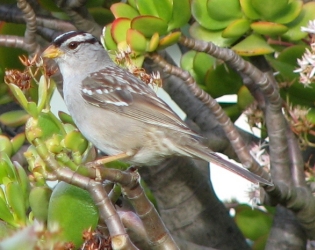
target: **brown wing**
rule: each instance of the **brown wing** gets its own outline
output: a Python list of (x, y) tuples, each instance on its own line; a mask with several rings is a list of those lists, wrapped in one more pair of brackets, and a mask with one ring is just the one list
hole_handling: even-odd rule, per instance
[(118, 67), (112, 67), (110, 66), (92, 74), (83, 81), (81, 93), (84, 99), (90, 104), (109, 110), (139, 121), (157, 126), (165, 127), (173, 130), (178, 131), (198, 137), (198, 135), (191, 131), (185, 124), (171, 109), (164, 101), (159, 98), (151, 88), (133, 75), (127, 71)]

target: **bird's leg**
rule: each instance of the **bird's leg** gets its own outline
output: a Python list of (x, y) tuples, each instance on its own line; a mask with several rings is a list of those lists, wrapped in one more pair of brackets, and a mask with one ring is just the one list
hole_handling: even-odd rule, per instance
[(91, 162), (86, 163), (85, 166), (87, 167), (91, 167), (96, 168), (101, 165), (117, 160), (123, 159), (131, 156), (129, 155), (131, 154), (124, 153), (120, 153), (122, 154), (119, 154), (111, 156), (106, 156)]
[(95, 170), (96, 177), (95, 178), (96, 181), (102, 181), (101, 173), (100, 172), (99, 166), (107, 163), (110, 162), (117, 160), (123, 159), (129, 157), (130, 157), (130, 155), (126, 153), (123, 153), (119, 154), (111, 156), (106, 156), (101, 158), (94, 161), (89, 162), (84, 165), (89, 168), (94, 168)]

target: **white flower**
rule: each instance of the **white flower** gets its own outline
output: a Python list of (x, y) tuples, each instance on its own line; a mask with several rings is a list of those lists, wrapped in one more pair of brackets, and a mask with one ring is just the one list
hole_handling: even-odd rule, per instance
[(310, 20), (307, 27), (301, 27), (301, 31), (304, 32), (315, 34), (315, 20), (311, 20), (311, 22)]
[(299, 66), (300, 67), (293, 71), (300, 74), (300, 83), (304, 85), (304, 87), (310, 87), (309, 85), (314, 82), (315, 82), (315, 76), (314, 78), (315, 72), (315, 47), (313, 43), (311, 46), (311, 50), (307, 49), (301, 59), (297, 59), (297, 62)]

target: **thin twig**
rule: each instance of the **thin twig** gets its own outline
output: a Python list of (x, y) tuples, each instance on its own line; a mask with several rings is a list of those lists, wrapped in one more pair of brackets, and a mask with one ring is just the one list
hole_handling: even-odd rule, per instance
[(153, 250), (164, 249), (174, 250), (179, 249), (160, 217), (153, 205), (148, 199), (145, 194), (143, 189), (139, 183), (140, 177), (136, 172), (132, 172), (138, 175), (138, 181), (133, 183), (133, 185), (123, 185), (121, 189), (130, 202), (135, 210), (135, 211), (140, 218), (145, 228), (148, 239), (149, 244)]

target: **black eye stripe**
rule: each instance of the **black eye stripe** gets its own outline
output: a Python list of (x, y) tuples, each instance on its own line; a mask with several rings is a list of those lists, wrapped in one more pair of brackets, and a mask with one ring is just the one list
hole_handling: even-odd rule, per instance
[(74, 44), (78, 46), (74, 47), (77, 48), (80, 44), (85, 43), (94, 44), (95, 43), (99, 43), (99, 41), (97, 41), (97, 40), (93, 38), (94, 39), (90, 39), (83, 41), (78, 42), (76, 41), (71, 41), (68, 45), (68, 47), (71, 47), (69, 45), (72, 43), (76, 43)]

